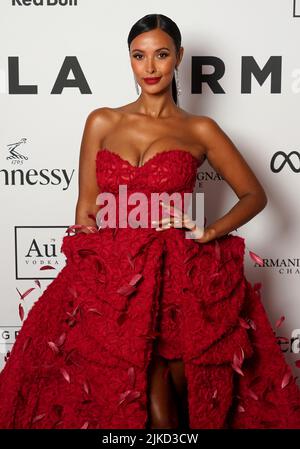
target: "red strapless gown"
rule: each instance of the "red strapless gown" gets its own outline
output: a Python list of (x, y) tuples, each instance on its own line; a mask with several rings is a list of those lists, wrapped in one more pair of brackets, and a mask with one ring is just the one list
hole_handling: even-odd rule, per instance
[[(153, 228), (99, 228), (97, 233), (64, 236), (61, 251), (66, 255), (66, 264), (30, 309), (0, 377), (0, 428), (146, 428), (148, 419), (147, 402), (148, 368), (153, 350), (168, 358), (183, 358), (188, 387), (190, 428), (300, 428), (300, 391), (279, 347), (261, 301), (259, 284), (251, 285), (244, 276), (245, 243), (243, 238), (229, 234), (203, 245), (185, 237), (185, 230), (172, 228), (158, 232)], [(117, 193), (119, 184), (126, 184), (129, 192), (192, 192), (200, 162), (185, 150), (176, 149), (159, 153), (141, 167), (135, 167), (106, 148), (97, 153), (96, 166), (100, 191)]]

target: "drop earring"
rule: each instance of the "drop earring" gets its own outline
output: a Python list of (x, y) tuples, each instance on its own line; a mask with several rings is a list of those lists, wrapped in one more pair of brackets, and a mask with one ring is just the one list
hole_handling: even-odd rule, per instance
[(179, 107), (179, 96), (180, 96), (182, 92), (180, 84), (179, 77), (178, 67), (175, 67), (175, 73), (174, 71), (175, 79), (177, 94), (177, 103)]
[(139, 94), (139, 86), (135, 77), (134, 78), (136, 91), (137, 93), (138, 96)]

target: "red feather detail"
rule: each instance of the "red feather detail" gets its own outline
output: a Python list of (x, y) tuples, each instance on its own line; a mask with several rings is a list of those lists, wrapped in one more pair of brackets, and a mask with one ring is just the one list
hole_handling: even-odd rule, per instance
[(48, 344), (51, 349), (52, 349), (55, 354), (58, 354), (60, 351), (58, 347), (54, 342), (50, 341), (48, 341)]
[(249, 394), (247, 395), (251, 397), (255, 400), (258, 400), (259, 399), (255, 392), (249, 388), (248, 389), (247, 394)]
[(98, 316), (103, 316), (103, 313), (99, 312), (96, 308), (92, 308), (88, 309), (88, 312), (90, 312), (100, 315)]
[(137, 284), (142, 277), (143, 277), (141, 273), (137, 273), (139, 274), (135, 274), (129, 282), (129, 285), (133, 285), (132, 286)]
[(132, 293), (136, 291), (136, 290), (135, 286), (128, 284), (124, 284), (124, 285), (120, 287), (117, 291), (117, 293), (122, 294), (120, 295), (128, 296), (132, 294)]
[(281, 316), (276, 322), (275, 324), (275, 328), (279, 328), (284, 320), (285, 320), (285, 316)]
[(24, 353), (28, 345), (32, 338), (33, 337), (29, 336), (24, 343), (23, 347), (22, 349)]
[(252, 319), (248, 318), (244, 318), (240, 317), (239, 320), (241, 326), (247, 329), (252, 328), (254, 330), (256, 330), (256, 326)]
[(135, 267), (133, 258), (131, 254), (129, 254), (128, 253), (127, 258), (132, 269), (134, 270)]
[(24, 310), (21, 303), (20, 305), (19, 303), (19, 316), (21, 320), (22, 322), (24, 318)]
[(140, 397), (141, 393), (138, 391), (131, 390), (127, 390), (126, 392), (121, 394), (120, 396), (120, 400), (118, 404), (119, 405), (120, 405), (125, 402), (130, 402)]
[(57, 346), (62, 346), (64, 343), (66, 338), (66, 334), (65, 332), (61, 334), (57, 341)]
[(90, 387), (88, 381), (85, 381), (83, 384), (83, 388), (86, 394), (89, 395), (90, 393)]
[(264, 266), (264, 262), (262, 258), (253, 252), (249, 250), (249, 254), (252, 260), (256, 263), (261, 266)]
[(23, 293), (20, 297), (20, 299), (23, 299), (32, 291), (36, 289), (33, 287), (31, 288), (30, 288)]
[(292, 375), (291, 371), (290, 370), (288, 371), (284, 374), (282, 381), (281, 386), (282, 389), (286, 387), (289, 383), (291, 381)]
[(256, 325), (252, 319), (248, 319), (248, 321), (252, 329), (255, 330), (257, 329)]
[(246, 329), (249, 329), (250, 327), (250, 326), (245, 319), (241, 318), (239, 318), (240, 325)]
[(34, 419), (33, 417), (32, 423), (34, 423), (42, 419), (46, 416), (46, 413), (42, 413), (44, 414), (37, 415)]
[(132, 388), (134, 388), (135, 382), (135, 369), (134, 367), (130, 367), (128, 370), (128, 372), (129, 382)]
[(216, 388), (212, 396), (211, 401), (210, 408), (212, 409), (216, 408), (219, 403), (219, 400), (217, 399), (218, 391)]
[(68, 383), (70, 383), (70, 377), (67, 371), (65, 370), (67, 369), (61, 368), (60, 369), (60, 370), (63, 376)]
[(242, 348), (243, 347), (239, 347), (241, 348), (241, 355), (237, 355), (235, 352), (233, 358), (233, 362), (231, 365), (234, 370), (239, 374), (243, 376), (244, 376), (244, 374), (242, 370), (241, 371), (241, 366), (243, 362), (244, 358), (244, 352)]
[(39, 280), (37, 279), (34, 280), (34, 281), (36, 285), (38, 285), (39, 288), (41, 288), (41, 285)]
[(276, 339), (280, 342), (289, 342), (289, 338), (281, 336), (276, 336)]

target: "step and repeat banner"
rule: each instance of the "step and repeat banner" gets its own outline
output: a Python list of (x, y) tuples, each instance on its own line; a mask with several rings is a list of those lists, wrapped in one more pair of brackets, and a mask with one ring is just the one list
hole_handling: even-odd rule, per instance
[[(180, 106), (191, 113), (212, 117), (231, 138), (266, 190), (268, 201), (266, 208), (249, 222), (234, 232), (246, 239), (245, 274), (252, 284), (256, 283), (262, 294), (263, 303), (281, 348), (295, 375), (299, 375), (300, 344), (299, 251), (299, 200), (300, 152), (299, 115), (300, 93), (300, 0), (190, 0), (186, 2), (170, 0), (148, 2), (141, 0), (126, 2), (119, 0), (0, 0), (0, 146), (0, 197), (1, 204), (0, 265), (1, 269), (0, 302), (0, 369), (3, 367), (29, 310), (64, 266), (65, 258), (60, 249), (67, 227), (75, 222), (75, 209), (78, 192), (78, 171), (80, 144), (86, 117), (94, 109), (105, 106), (117, 107), (134, 101), (137, 97), (127, 46), (127, 36), (131, 27), (139, 18), (151, 13), (165, 14), (177, 23), (182, 34), (182, 44), (185, 50), (179, 73), (181, 87)], [(207, 225), (225, 213), (238, 201), (236, 195), (221, 176), (206, 161), (198, 170), (195, 192), (204, 192)], [(256, 263), (253, 254), (263, 259), (263, 264)]]

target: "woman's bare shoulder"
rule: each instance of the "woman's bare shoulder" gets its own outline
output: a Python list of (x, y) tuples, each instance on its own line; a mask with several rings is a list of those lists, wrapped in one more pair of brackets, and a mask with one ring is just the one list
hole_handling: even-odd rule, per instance
[(200, 143), (206, 140), (206, 137), (210, 137), (223, 131), (215, 119), (209, 116), (205, 115), (201, 115), (191, 114), (187, 113), (186, 119), (188, 126), (188, 131), (190, 135)]
[(205, 115), (200, 115), (187, 113), (190, 120), (192, 124), (194, 124), (197, 128), (201, 127), (210, 126), (214, 126), (218, 125), (215, 119), (209, 116)]
[(116, 110), (113, 108), (105, 106), (91, 110), (93, 111), (90, 111), (87, 117), (87, 119), (100, 121), (109, 119), (110, 120), (116, 116)]
[(105, 106), (94, 109), (88, 113), (86, 120), (85, 128), (88, 130), (93, 130), (99, 133), (99, 138), (103, 139), (103, 136), (110, 132), (110, 131), (117, 123), (120, 117), (113, 108), (107, 107)]

